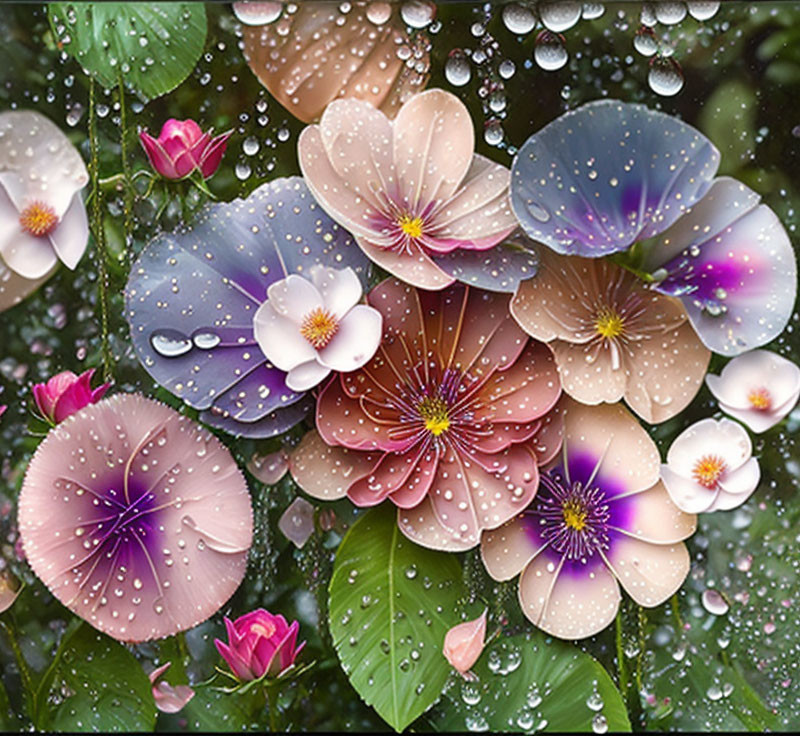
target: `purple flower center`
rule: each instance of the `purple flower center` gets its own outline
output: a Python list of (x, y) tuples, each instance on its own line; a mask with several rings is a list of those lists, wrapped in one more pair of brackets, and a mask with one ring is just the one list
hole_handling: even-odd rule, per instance
[(541, 537), (551, 549), (571, 561), (586, 560), (600, 550), (608, 549), (610, 540), (609, 525), (611, 513), (605, 492), (592, 482), (585, 485), (580, 481), (570, 481), (561, 469), (557, 468), (542, 474), (538, 493), (528, 513), (537, 518)]

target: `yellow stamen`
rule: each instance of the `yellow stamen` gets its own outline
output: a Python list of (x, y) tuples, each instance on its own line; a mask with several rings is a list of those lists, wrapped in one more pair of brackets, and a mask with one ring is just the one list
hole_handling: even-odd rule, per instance
[(36, 201), (31, 204), (20, 213), (19, 222), (23, 230), (36, 237), (42, 237), (48, 235), (55, 227), (58, 222), (58, 218), (53, 208), (46, 204)]
[(441, 397), (429, 397), (420, 402), (417, 408), (420, 416), (425, 422), (425, 428), (437, 437), (449, 429), (451, 423), (448, 414), (448, 408), (446, 403)]
[(624, 333), (624, 319), (616, 310), (604, 307), (598, 311), (595, 321), (595, 328), (597, 333), (605, 338), (614, 338)]
[(418, 238), (422, 236), (423, 232), (423, 222), (422, 218), (418, 217), (413, 218), (409, 215), (404, 215), (398, 219), (397, 223), (403, 232), (411, 238)]
[(583, 530), (586, 525), (586, 512), (578, 502), (574, 501), (567, 501), (563, 504), (562, 511), (564, 522), (568, 527), (577, 531)]
[(262, 636), (268, 639), (272, 637), (275, 633), (276, 629), (274, 625), (269, 622), (265, 622), (265, 624), (258, 623), (251, 625), (250, 630), (251, 632)]
[(693, 469), (693, 475), (697, 483), (708, 489), (712, 489), (716, 488), (718, 481), (726, 469), (726, 465), (723, 459), (715, 455), (707, 455), (700, 458), (696, 463)]
[(313, 345), (317, 349), (321, 349), (328, 345), (338, 330), (339, 324), (335, 316), (322, 307), (318, 307), (307, 314), (303, 319), (300, 330), (301, 335)]
[(772, 404), (771, 397), (767, 389), (763, 387), (752, 391), (748, 394), (748, 400), (754, 409), (761, 411), (766, 411), (770, 409)]

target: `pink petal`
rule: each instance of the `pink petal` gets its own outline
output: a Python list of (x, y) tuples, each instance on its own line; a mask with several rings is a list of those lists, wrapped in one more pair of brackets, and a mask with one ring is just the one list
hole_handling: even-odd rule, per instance
[(443, 653), (450, 665), (463, 674), (470, 670), (477, 661), (483, 650), (486, 631), (487, 615), (488, 609), (485, 609), (482, 615), (475, 619), (454, 626), (448, 630), (445, 636), (443, 647)]
[(546, 553), (536, 556), (525, 568), (519, 581), (519, 599), (524, 614), (538, 627), (549, 634), (564, 639), (575, 639), (589, 637), (603, 630), (614, 620), (621, 598), (618, 584), (614, 576), (599, 559), (585, 565), (561, 561)]
[(257, 310), (253, 319), (254, 336), (262, 352), (273, 365), (283, 371), (289, 371), (296, 367), (309, 361), (316, 361), (317, 351), (310, 342), (303, 337), (296, 321), (280, 314), (275, 309), (273, 300), (266, 300)]
[(326, 377), (330, 375), (331, 369), (321, 364), (317, 357), (315, 359), (302, 363), (289, 370), (285, 380), (287, 386), (294, 391), (300, 392), (309, 390), (324, 381)]
[(430, 549), (457, 552), (468, 550), (474, 546), (471, 542), (462, 540), (451, 533), (440, 524), (429, 497), (425, 497), (418, 506), (411, 509), (398, 508), (397, 520), (398, 526), (403, 534), (415, 543)]
[(681, 475), (675, 472), (667, 465), (662, 465), (661, 476), (663, 483), (676, 507), (688, 514), (695, 514), (707, 512), (713, 504), (719, 494), (719, 488), (709, 489), (701, 485), (692, 478)]
[(621, 531), (642, 540), (656, 544), (672, 544), (687, 538), (695, 532), (697, 523), (695, 515), (682, 512), (671, 498), (663, 482), (659, 481), (651, 488), (636, 495), (634, 504), (630, 504), (630, 516)]
[(226, 150), (228, 140), (233, 132), (232, 130), (213, 138), (203, 152), (199, 162), (201, 173), (204, 179), (208, 179), (217, 171)]
[(49, 238), (56, 255), (66, 266), (72, 270), (76, 268), (87, 247), (89, 235), (88, 221), (85, 207), (79, 193), (76, 193), (70, 205), (54, 230), (50, 233)]
[(405, 282), (419, 288), (434, 291), (443, 289), (453, 283), (455, 279), (446, 273), (425, 253), (418, 248), (415, 253), (411, 254), (405, 252), (399, 253), (395, 251), (379, 247), (370, 235), (368, 239), (357, 236), (356, 241), (361, 249), (374, 263)]
[(657, 545), (629, 537), (621, 537), (616, 539), (606, 555), (610, 566), (625, 590), (638, 604), (647, 607), (654, 607), (664, 602), (680, 588), (689, 572), (690, 562), (688, 551), (683, 543), (668, 545)]
[(152, 167), (157, 173), (166, 178), (173, 179), (180, 178), (176, 171), (172, 159), (157, 140), (144, 131), (139, 134), (140, 141), (147, 155), (149, 161)]
[(719, 484), (725, 496), (730, 496), (730, 499), (716, 498), (715, 507), (729, 509), (741, 505), (756, 489), (760, 480), (760, 469), (758, 461), (754, 458), (750, 458), (743, 466), (731, 472), (725, 473), (720, 480)]
[(752, 443), (748, 434), (741, 425), (728, 419), (716, 420), (712, 418), (706, 418), (693, 424), (685, 430), (674, 440), (667, 453), (667, 463), (671, 470), (684, 477), (692, 477), (694, 466), (700, 458), (708, 455), (719, 457), (724, 463), (727, 471), (733, 471), (741, 467), (752, 455)]
[(0, 253), (6, 265), (14, 272), (26, 279), (35, 280), (43, 278), (51, 272), (58, 263), (58, 259), (49, 239), (45, 237), (36, 237), (27, 233), (17, 226), (17, 232), (0, 243)]
[(489, 575), (496, 580), (501, 581), (510, 580), (519, 574), (524, 568), (545, 546), (536, 530), (523, 513), (496, 529), (484, 531), (481, 540), (481, 557)]
[(448, 200), (460, 185), (472, 163), (474, 148), (474, 135), (473, 126), (468, 110), (454, 94), (438, 89), (431, 89), (413, 97), (402, 106), (394, 122), (394, 158), (401, 204), (414, 212), (422, 211), (429, 203)]
[[(436, 463), (436, 452), (424, 445), (420, 447), (415, 447), (404, 453), (386, 453), (369, 473), (352, 483), (348, 490), (348, 495), (352, 502), (358, 506), (373, 506), (383, 501), (388, 496), (404, 488), (413, 481), (417, 487), (422, 483), (422, 490), (429, 487)], [(427, 473), (412, 479), (421, 461), (430, 467)], [(420, 499), (410, 505), (416, 505)]]
[(363, 292), (361, 283), (352, 268), (339, 269), (329, 268), (318, 265), (311, 268), (310, 277), (312, 282), (319, 292), (326, 309), (339, 319), (343, 318), (361, 299)]
[(346, 495), (348, 487), (359, 478), (370, 472), (380, 458), (379, 454), (354, 451), (326, 444), (317, 432), (312, 430), (306, 434), (290, 456), (290, 472), (296, 483), (309, 495), (324, 500), (335, 500)]

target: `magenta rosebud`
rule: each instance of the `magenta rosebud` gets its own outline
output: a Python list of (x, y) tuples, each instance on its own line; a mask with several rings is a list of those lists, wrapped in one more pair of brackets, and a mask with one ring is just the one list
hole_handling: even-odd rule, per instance
[(296, 646), (299, 625), (296, 620), (289, 626), (282, 615), (274, 615), (263, 609), (257, 609), (240, 617), (232, 623), (227, 617), (224, 619), (228, 637), (228, 644), (215, 638), (215, 645), (237, 679), (244, 681), (248, 681), (260, 678), (266, 674), (269, 678), (277, 676), (293, 663), (304, 646), (305, 641)]
[(0, 405), (0, 416), (2, 416), (5, 411), (6, 411), (7, 407), (6, 405)]
[(226, 148), (227, 141), (232, 131), (213, 137), (210, 132), (203, 133), (198, 124), (192, 120), (181, 121), (169, 118), (163, 126), (157, 140), (144, 131), (140, 132), (140, 140), (154, 170), (165, 178), (176, 180), (185, 178), (197, 169), (205, 180), (216, 172)]
[(111, 384), (105, 383), (94, 389), (91, 388), (91, 382), (95, 369), (90, 369), (78, 376), (70, 371), (65, 371), (55, 375), (45, 383), (38, 383), (31, 388), (38, 408), (44, 418), (52, 424), (57, 424), (86, 406), (97, 402), (104, 396)]

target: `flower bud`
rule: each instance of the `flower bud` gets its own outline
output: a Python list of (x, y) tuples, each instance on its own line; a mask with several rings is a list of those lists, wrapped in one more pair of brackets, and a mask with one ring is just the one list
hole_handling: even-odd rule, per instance
[(42, 416), (52, 424), (57, 424), (86, 406), (97, 402), (103, 397), (111, 384), (106, 382), (92, 391), (91, 386), (91, 380), (95, 371), (90, 369), (78, 376), (70, 371), (64, 371), (52, 377), (45, 383), (35, 384), (32, 388), (33, 395), (37, 406)]
[(140, 141), (154, 170), (163, 177), (174, 180), (182, 179), (190, 175), (193, 171), (198, 170), (204, 179), (210, 178), (217, 171), (232, 130), (212, 138), (211, 131), (203, 133), (198, 124), (192, 120), (181, 121), (170, 118), (163, 126), (158, 138), (154, 138), (145, 131), (140, 132)]
[(448, 662), (462, 675), (466, 675), (478, 659), (484, 647), (487, 618), (487, 610), (485, 609), (482, 615), (476, 619), (459, 624), (451, 628), (445, 635), (443, 653)]

